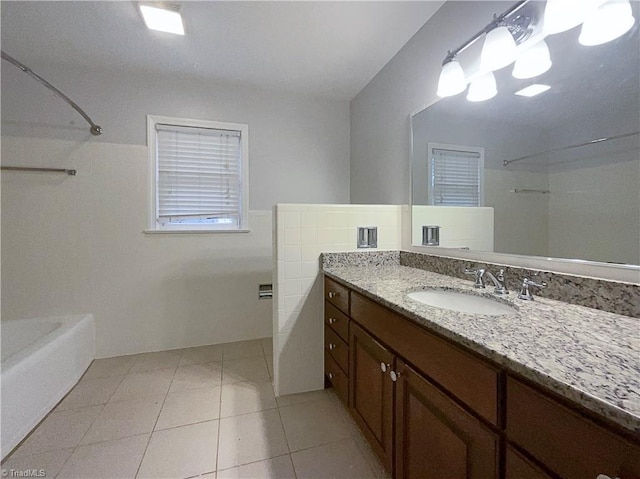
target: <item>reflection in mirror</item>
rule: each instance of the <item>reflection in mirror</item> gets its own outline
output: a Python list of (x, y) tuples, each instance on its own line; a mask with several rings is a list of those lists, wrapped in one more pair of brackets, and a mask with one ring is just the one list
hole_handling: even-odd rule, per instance
[[(637, 24), (623, 36), (606, 44), (586, 47), (579, 43), (580, 27), (546, 38), (553, 64), (547, 72), (526, 81), (512, 77), (513, 64), (495, 72), (498, 94), (492, 99), (478, 103), (467, 101), (465, 93), (442, 99), (412, 117), (412, 193), (413, 245), (422, 244), (422, 225), (440, 225), (440, 246), (506, 253), (636, 265), (640, 263), (640, 65), (640, 43)], [(479, 207), (444, 199), (437, 207), (440, 188), (433, 168), (435, 144), (445, 145), (452, 151), (484, 151), (484, 167), (480, 179)], [(482, 42), (478, 42), (457, 58), (467, 73), (477, 61)], [(520, 96), (515, 93), (533, 83), (548, 85), (551, 89), (532, 97)], [(469, 172), (458, 162), (452, 169), (458, 176)], [(633, 2), (633, 15), (638, 19), (638, 2)], [(593, 141), (613, 137), (607, 141)]]

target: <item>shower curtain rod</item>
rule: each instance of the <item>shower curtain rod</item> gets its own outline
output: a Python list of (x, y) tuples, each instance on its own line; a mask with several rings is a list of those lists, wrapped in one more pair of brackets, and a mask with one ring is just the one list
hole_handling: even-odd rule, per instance
[(3, 51), (0, 51), (2, 59), (7, 61), (29, 75), (65, 101), (81, 115), (90, 125), (90, 133), (96, 136), (101, 135), (103, 131), (102, 127), (94, 123), (91, 119), (76, 103), (54, 86), (34, 72), (29, 68)]
[(551, 149), (510, 160), (503, 160), (503, 166), (507, 166), (512, 163), (539, 156), (554, 152), (563, 151), (585, 146), (628, 137), (640, 134), (640, 131), (632, 132), (609, 137), (600, 138), (577, 144)]

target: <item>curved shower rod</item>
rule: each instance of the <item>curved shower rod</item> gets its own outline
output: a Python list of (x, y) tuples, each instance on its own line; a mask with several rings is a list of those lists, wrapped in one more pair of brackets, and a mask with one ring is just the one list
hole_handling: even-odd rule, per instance
[(101, 135), (103, 131), (102, 127), (94, 123), (88, 115), (73, 101), (58, 89), (34, 72), (29, 68), (3, 51), (0, 51), (2, 59), (7, 61), (32, 77), (37, 81), (46, 87), (69, 104), (73, 108), (90, 124), (90, 133), (96, 136)]

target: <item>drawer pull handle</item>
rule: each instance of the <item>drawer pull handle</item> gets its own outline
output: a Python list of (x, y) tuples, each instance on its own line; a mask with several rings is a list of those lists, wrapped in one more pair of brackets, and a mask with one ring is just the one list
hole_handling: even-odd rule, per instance
[(386, 373), (388, 368), (390, 367), (390, 364), (386, 364), (383, 362), (381, 362), (380, 365), (381, 371), (384, 373)]
[(607, 475), (603, 474), (599, 474), (596, 478), (597, 479), (620, 479), (617, 477), (613, 477), (613, 478)]
[(400, 373), (394, 372), (396, 371), (391, 371), (390, 373), (390, 377), (393, 382), (396, 382), (400, 376)]
[(328, 296), (331, 300), (332, 299), (338, 296), (338, 293), (336, 292), (331, 292), (331, 290), (328, 294)]
[(330, 317), (329, 320), (329, 324), (333, 324), (337, 322), (337, 319), (333, 318)]
[(328, 373), (328, 375), (329, 379), (333, 379), (334, 378), (334, 374), (332, 373)]
[(336, 348), (336, 345), (332, 343), (329, 343), (328, 347), (330, 351), (331, 350), (332, 350)]

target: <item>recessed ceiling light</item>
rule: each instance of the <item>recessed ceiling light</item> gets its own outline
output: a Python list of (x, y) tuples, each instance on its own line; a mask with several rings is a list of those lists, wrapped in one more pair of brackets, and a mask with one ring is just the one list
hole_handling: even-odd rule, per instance
[(146, 25), (150, 29), (175, 34), (184, 35), (184, 29), (182, 19), (177, 7), (170, 6), (166, 8), (144, 4), (140, 6), (140, 10)]
[(544, 92), (552, 88), (548, 85), (540, 84), (533, 84), (514, 93), (518, 96), (532, 97)]

